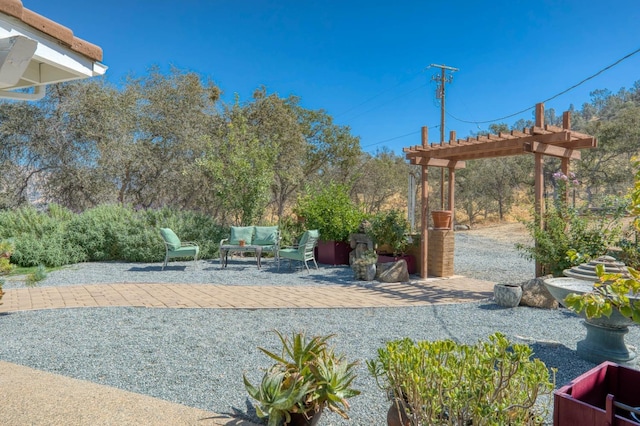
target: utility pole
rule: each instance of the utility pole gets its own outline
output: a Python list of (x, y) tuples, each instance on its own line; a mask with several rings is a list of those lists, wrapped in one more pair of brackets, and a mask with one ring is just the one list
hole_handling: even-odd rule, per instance
[[(440, 68), (440, 75), (437, 74), (432, 76), (432, 81), (437, 81), (436, 94), (436, 98), (440, 99), (441, 109), (440, 136), (440, 142), (443, 146), (445, 139), (445, 83), (451, 83), (453, 80), (453, 72), (459, 71), (459, 69), (444, 65), (430, 64), (428, 68)], [(444, 168), (441, 168), (441, 209), (445, 210), (444, 201)]]

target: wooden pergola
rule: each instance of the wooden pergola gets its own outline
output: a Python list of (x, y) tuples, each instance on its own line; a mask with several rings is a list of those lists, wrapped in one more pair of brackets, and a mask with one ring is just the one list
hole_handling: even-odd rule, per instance
[[(545, 208), (543, 197), (544, 184), (543, 179), (543, 156), (560, 157), (562, 173), (568, 175), (570, 159), (579, 160), (581, 149), (598, 147), (596, 137), (571, 130), (571, 117), (569, 112), (564, 112), (562, 127), (544, 125), (544, 104), (538, 103), (535, 110), (535, 126), (518, 131), (504, 132), (456, 140), (455, 132), (450, 132), (450, 140), (446, 142), (429, 143), (427, 128), (422, 127), (422, 145), (403, 148), (407, 159), (413, 164), (422, 166), (421, 179), (422, 183), (421, 210), (421, 253), (420, 260), (422, 278), (427, 278), (428, 240), (428, 167), (448, 168), (448, 207), (454, 214), (455, 186), (455, 170), (465, 167), (466, 160), (512, 156), (526, 154), (535, 155), (535, 210), (538, 217), (543, 218)], [(536, 276), (540, 275), (540, 265), (536, 263)], [(540, 227), (544, 225), (540, 220)], [(450, 226), (453, 228), (453, 219)]]

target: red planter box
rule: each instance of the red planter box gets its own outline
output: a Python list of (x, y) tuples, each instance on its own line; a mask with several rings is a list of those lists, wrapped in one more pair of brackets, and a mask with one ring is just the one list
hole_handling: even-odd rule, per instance
[(388, 255), (378, 255), (378, 263), (383, 263), (394, 262), (403, 259), (406, 261), (409, 274), (417, 274), (417, 267), (416, 260), (415, 256), (411, 255), (396, 256)]
[(349, 244), (345, 242), (325, 241), (318, 241), (316, 256), (318, 262), (323, 264), (332, 265), (349, 265), (349, 254), (352, 250)]
[(616, 407), (613, 403), (619, 403), (634, 407), (640, 407), (640, 371), (607, 361), (585, 373), (554, 392), (554, 426), (591, 426), (610, 425), (625, 426), (640, 425), (640, 423), (631, 419), (629, 411)]

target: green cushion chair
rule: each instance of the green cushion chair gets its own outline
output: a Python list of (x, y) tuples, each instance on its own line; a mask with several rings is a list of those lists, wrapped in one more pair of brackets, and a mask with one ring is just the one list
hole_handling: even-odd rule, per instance
[(196, 262), (199, 251), (199, 246), (194, 242), (189, 242), (181, 241), (175, 233), (169, 228), (161, 228), (160, 232), (165, 244), (166, 254), (162, 270), (166, 267), (167, 263), (170, 258), (194, 257), (194, 262)]
[(309, 274), (310, 270), (307, 262), (313, 260), (316, 269), (318, 269), (314, 254), (314, 249), (317, 243), (319, 236), (319, 232), (316, 230), (308, 230), (301, 237), (297, 246), (281, 248), (278, 252), (279, 259), (289, 259), (290, 267), (292, 259), (293, 260), (304, 262), (306, 268)]

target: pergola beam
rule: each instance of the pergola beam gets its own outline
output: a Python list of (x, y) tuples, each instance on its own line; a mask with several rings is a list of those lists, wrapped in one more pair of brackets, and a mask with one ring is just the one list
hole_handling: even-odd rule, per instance
[(467, 164), (463, 161), (449, 160), (438, 159), (436, 158), (427, 158), (419, 157), (411, 159), (411, 164), (436, 167), (441, 167), (457, 169), (465, 168)]
[(524, 149), (526, 152), (537, 153), (551, 156), (561, 158), (566, 158), (574, 160), (580, 160), (581, 156), (580, 151), (577, 151), (563, 147), (540, 143), (541, 142), (533, 142), (524, 144)]

